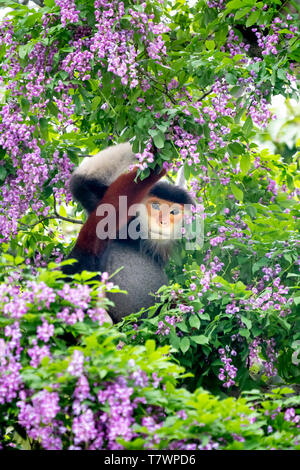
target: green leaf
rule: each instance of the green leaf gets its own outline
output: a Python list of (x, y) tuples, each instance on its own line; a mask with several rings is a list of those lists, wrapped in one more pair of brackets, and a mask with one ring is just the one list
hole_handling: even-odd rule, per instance
[(30, 43), (26, 43), (28, 44), (22, 45), (19, 48), (19, 55), (21, 59), (23, 59), (27, 56), (28, 52), (32, 49), (33, 45)]
[(259, 328), (255, 326), (252, 329), (251, 333), (254, 337), (259, 336), (262, 332), (263, 331)]
[(242, 321), (250, 331), (251, 327), (252, 329), (252, 324), (251, 320), (250, 320), (244, 316), (242, 315), (241, 314), (241, 319)]
[(244, 195), (242, 190), (233, 182), (231, 182), (230, 185), (232, 192), (234, 196), (237, 200), (243, 201), (243, 199)]
[(48, 122), (46, 118), (40, 118), (39, 122), (40, 126), (40, 129), (42, 138), (46, 140), (48, 137)]
[(283, 255), (284, 259), (285, 259), (290, 263), (292, 263), (292, 258), (290, 254), (285, 254)]
[(51, 359), (47, 356), (46, 356), (42, 358), (41, 363), (40, 361), (41, 366), (47, 366), (49, 364), (50, 360)]
[(246, 154), (244, 155), (243, 155), (240, 162), (240, 167), (243, 175), (247, 174), (251, 166), (250, 154)]
[(242, 8), (236, 12), (234, 19), (235, 17), (235, 21), (236, 20), (240, 19), (245, 16), (245, 15), (251, 11), (251, 7), (245, 7), (247, 8)]
[(234, 143), (229, 144), (228, 148), (233, 156), (239, 155), (244, 153), (244, 147), (240, 144), (238, 142), (234, 142)]
[(186, 321), (183, 321), (179, 323), (178, 322), (177, 327), (182, 331), (188, 333), (189, 330), (185, 322)]
[(248, 205), (247, 207), (246, 205), (246, 211), (250, 216), (252, 218), (256, 217), (257, 213), (257, 209), (253, 206), (252, 205)]
[(215, 32), (215, 40), (218, 42), (224, 42), (226, 39), (228, 32), (228, 26), (223, 24), (223, 25), (220, 26), (220, 29)]
[(101, 102), (101, 97), (99, 96), (95, 96), (92, 101), (92, 110), (94, 110), (98, 108), (98, 107)]
[(187, 336), (183, 337), (180, 341), (180, 348), (183, 353), (187, 352), (188, 348), (189, 350), (190, 345), (190, 341), (188, 337)]
[(67, 213), (65, 208), (62, 204), (59, 208), (59, 215), (63, 217), (67, 217)]
[(76, 114), (81, 114), (82, 110), (81, 102), (80, 97), (78, 94), (74, 94), (72, 98), (73, 102), (75, 105), (75, 110)]
[(231, 85), (235, 85), (237, 80), (236, 75), (232, 73), (227, 73), (225, 76), (226, 81)]
[(37, 13), (32, 14), (27, 16), (24, 22), (24, 24), (28, 27), (30, 27), (38, 23), (39, 20), (41, 15), (38, 11)]
[(174, 348), (178, 350), (180, 347), (180, 339), (177, 335), (177, 334), (172, 331), (171, 331), (169, 335), (170, 343)]
[(191, 336), (191, 340), (196, 343), (202, 345), (210, 343), (209, 342), (209, 338), (204, 335), (198, 335), (196, 336)]
[(211, 40), (206, 40), (205, 43), (206, 48), (209, 50), (214, 50), (215, 48), (215, 41)]
[(262, 258), (255, 263), (254, 264), (252, 268), (252, 273), (255, 274), (255, 272), (259, 270), (259, 268), (260, 268), (266, 264), (267, 264), (267, 259), (268, 258), (264, 257)]
[(154, 143), (156, 147), (160, 149), (164, 147), (164, 145), (165, 139), (163, 134), (161, 133), (157, 133), (159, 134), (154, 135), (153, 138)]
[(22, 97), (21, 100), (21, 104), (22, 110), (25, 114), (29, 114), (28, 113), (30, 107), (30, 103), (28, 99), (27, 101), (27, 99)]
[(250, 333), (248, 329), (241, 329), (243, 328), (239, 329), (239, 334), (244, 337), (247, 338), (251, 337), (250, 336)]
[(243, 1), (241, 0), (232, 0), (228, 2), (226, 6), (226, 12), (242, 7), (243, 7)]
[(189, 323), (192, 328), (194, 328), (199, 329), (200, 325), (200, 320), (196, 314), (192, 315), (189, 319)]
[(2, 166), (0, 166), (0, 181), (4, 181), (5, 177), (6, 179), (7, 174), (7, 170)]
[(246, 27), (249, 27), (253, 25), (253, 24), (257, 24), (259, 23), (258, 20), (261, 14), (261, 11), (258, 9), (251, 13), (246, 22)]
[(294, 297), (294, 301), (295, 305), (298, 305), (300, 302), (300, 296), (296, 297)]
[(155, 350), (155, 341), (150, 339), (146, 341), (145, 346), (147, 353), (150, 354), (154, 352)]
[(249, 135), (253, 127), (253, 122), (251, 117), (249, 116), (248, 116), (242, 128), (244, 132), (246, 135), (247, 136)]

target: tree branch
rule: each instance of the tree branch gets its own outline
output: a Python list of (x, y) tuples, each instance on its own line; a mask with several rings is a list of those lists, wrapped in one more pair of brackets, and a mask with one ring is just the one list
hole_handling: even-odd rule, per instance
[(44, 222), (44, 221), (54, 219), (59, 219), (70, 222), (75, 224), (79, 224), (83, 225), (85, 223), (81, 221), (76, 219), (73, 219), (61, 216), (58, 213), (57, 215), (53, 215), (47, 216), (43, 218), (32, 224), (26, 224), (22, 222), (20, 222), (20, 224), (28, 228), (30, 228), (34, 227), (34, 226)]
[(56, 219), (64, 220), (65, 221), (76, 224), (80, 224), (83, 225), (84, 223), (83, 221), (66, 217), (62, 216), (57, 212), (57, 208), (56, 199), (53, 193), (54, 207), (54, 215), (50, 215), (42, 218), (40, 219), (36, 222), (32, 224), (27, 224), (20, 222), (20, 224), (28, 228), (31, 228), (47, 220)]
[(160, 92), (164, 94), (169, 98), (172, 103), (172, 104), (176, 105), (176, 101), (174, 98), (168, 91), (165, 83), (162, 83), (154, 77), (148, 72), (143, 69), (142, 67), (138, 66), (137, 65), (137, 69), (141, 74), (145, 76), (150, 80), (163, 88), (163, 89), (158, 88), (153, 85), (153, 87), (160, 91)]

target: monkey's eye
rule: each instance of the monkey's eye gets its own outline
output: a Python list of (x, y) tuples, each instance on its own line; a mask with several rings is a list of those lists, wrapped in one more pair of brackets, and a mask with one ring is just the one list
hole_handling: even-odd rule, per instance
[(174, 215), (178, 215), (180, 211), (178, 210), (180, 209), (172, 209), (170, 212), (170, 214)]
[(152, 208), (156, 210), (160, 210), (160, 204), (157, 202), (153, 202), (152, 204)]

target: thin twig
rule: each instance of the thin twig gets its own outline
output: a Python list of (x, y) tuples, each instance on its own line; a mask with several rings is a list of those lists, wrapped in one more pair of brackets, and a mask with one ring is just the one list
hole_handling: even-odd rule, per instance
[(163, 83), (156, 79), (156, 77), (155, 77), (148, 72), (143, 69), (142, 67), (138, 66), (137, 65), (137, 70), (143, 75), (145, 76), (153, 82), (157, 84), (163, 88), (163, 89), (158, 88), (153, 85), (152, 86), (168, 97), (172, 103), (172, 104), (176, 105), (176, 101), (174, 98), (168, 91), (165, 83)]
[(78, 224), (83, 224), (83, 222), (79, 220), (75, 219), (73, 219), (59, 215), (57, 211), (57, 207), (55, 195), (53, 194), (54, 209), (54, 213), (56, 217), (62, 220)]
[(32, 224), (26, 224), (22, 222), (19, 223), (27, 228), (31, 228), (47, 220), (51, 220), (58, 219), (66, 221), (72, 223), (77, 224), (81, 224), (81, 226), (84, 222), (80, 220), (70, 218), (62, 216), (57, 212), (57, 208), (56, 199), (53, 193), (54, 209), (54, 214), (44, 217), (40, 219), (36, 222)]
[(173, 184), (175, 184), (175, 183), (172, 177), (168, 174), (166, 174), (166, 178)]
[(34, 226), (44, 222), (44, 221), (53, 219), (58, 219), (70, 222), (71, 223), (77, 224), (81, 224), (85, 223), (79, 220), (69, 218), (58, 215), (51, 215), (46, 217), (45, 217), (32, 224), (26, 224), (22, 222), (20, 222), (20, 225), (22, 225), (28, 228), (30, 228), (34, 227)]
[(199, 100), (201, 100), (205, 98), (207, 96), (213, 91), (212, 88), (206, 92), (200, 97), (199, 96)]

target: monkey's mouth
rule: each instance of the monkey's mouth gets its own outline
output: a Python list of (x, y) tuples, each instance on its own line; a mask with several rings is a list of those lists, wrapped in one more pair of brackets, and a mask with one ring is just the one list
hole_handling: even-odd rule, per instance
[(150, 239), (158, 239), (169, 240), (173, 238), (173, 233), (169, 231), (167, 232), (162, 231), (158, 231), (150, 230), (149, 233)]

